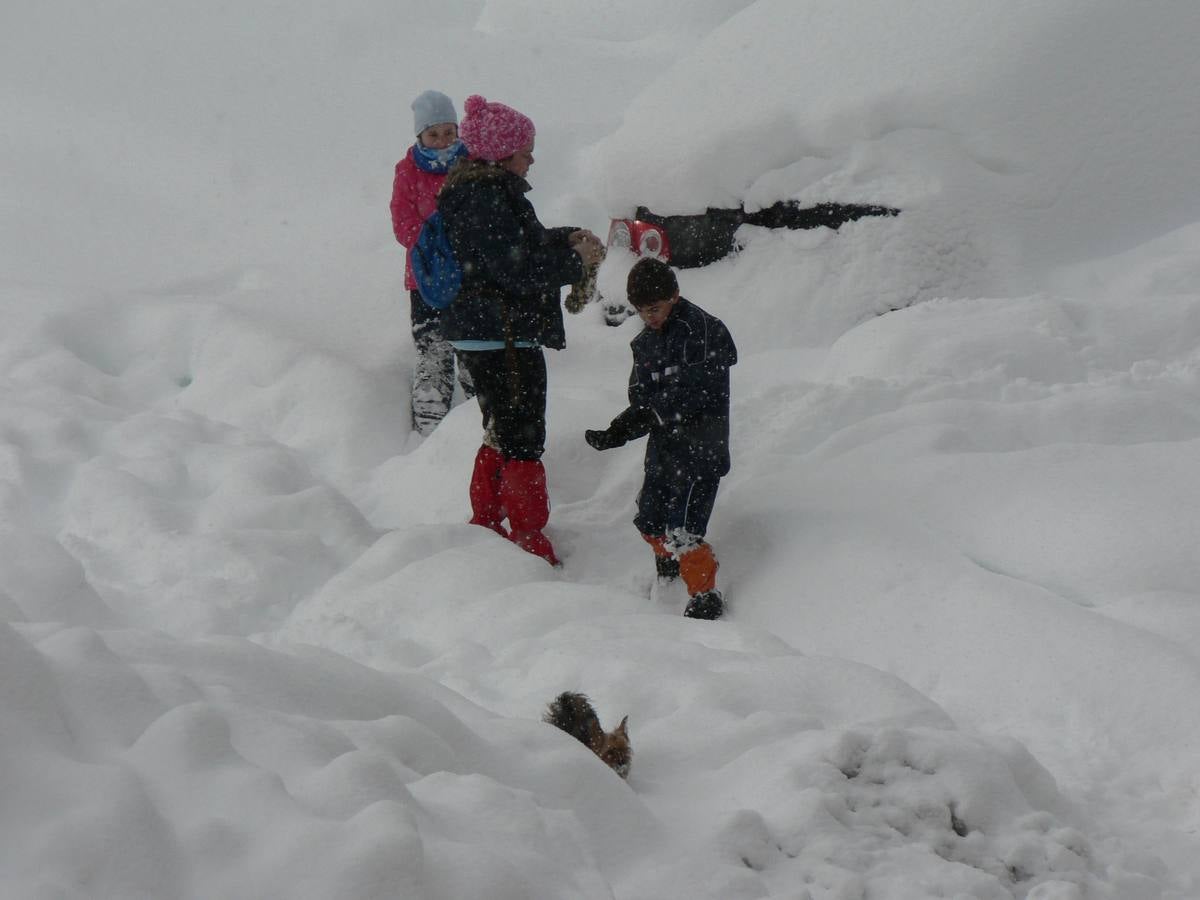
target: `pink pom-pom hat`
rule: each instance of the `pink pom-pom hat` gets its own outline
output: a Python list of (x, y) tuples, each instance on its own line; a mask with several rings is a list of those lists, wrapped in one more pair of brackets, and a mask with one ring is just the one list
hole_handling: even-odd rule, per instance
[(522, 113), (502, 103), (488, 101), (480, 95), (470, 95), (464, 103), (464, 115), (459, 128), (459, 136), (467, 147), (471, 157), (494, 162), (505, 159), (532, 143), (535, 135), (535, 129), (532, 121)]

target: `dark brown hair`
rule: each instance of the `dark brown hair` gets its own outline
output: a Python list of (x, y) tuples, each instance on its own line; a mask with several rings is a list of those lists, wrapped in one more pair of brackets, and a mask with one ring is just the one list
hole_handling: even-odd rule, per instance
[(642, 257), (630, 270), (627, 281), (627, 294), (629, 302), (636, 308), (641, 308), (670, 299), (678, 292), (678, 282), (672, 269), (660, 260), (649, 257)]

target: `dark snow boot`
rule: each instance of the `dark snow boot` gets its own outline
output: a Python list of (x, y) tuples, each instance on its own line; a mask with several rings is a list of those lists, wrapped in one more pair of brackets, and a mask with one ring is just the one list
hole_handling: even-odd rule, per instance
[(540, 460), (509, 460), (504, 464), (500, 488), (500, 499), (507, 512), (511, 532), (508, 538), (528, 552), (542, 558), (552, 566), (560, 565), (552, 545), (542, 530), (548, 522), (550, 509), (544, 468)]
[(660, 556), (656, 554), (654, 557), (657, 577), (661, 580), (666, 581), (672, 581), (679, 577), (680, 573), (680, 567), (678, 559), (668, 556)]
[(724, 606), (722, 595), (719, 590), (713, 590), (694, 595), (690, 600), (684, 612), (684, 616), (697, 619), (714, 620), (718, 618), (723, 614)]

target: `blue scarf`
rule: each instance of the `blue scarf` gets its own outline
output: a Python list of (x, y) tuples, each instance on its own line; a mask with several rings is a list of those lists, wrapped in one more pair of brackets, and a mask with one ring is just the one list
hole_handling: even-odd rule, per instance
[(466, 155), (467, 149), (461, 140), (457, 140), (445, 149), (435, 149), (425, 147), (418, 142), (412, 146), (412, 158), (417, 167), (423, 171), (436, 174), (445, 174), (453, 163), (459, 158)]

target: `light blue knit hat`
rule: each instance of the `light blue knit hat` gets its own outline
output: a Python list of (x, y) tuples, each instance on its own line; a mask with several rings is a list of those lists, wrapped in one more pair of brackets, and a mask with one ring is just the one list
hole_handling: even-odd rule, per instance
[(452, 100), (446, 94), (433, 90), (427, 90), (419, 95), (411, 104), (414, 114), (414, 132), (417, 136), (429, 126), (445, 123), (451, 123), (458, 124), (458, 117)]

